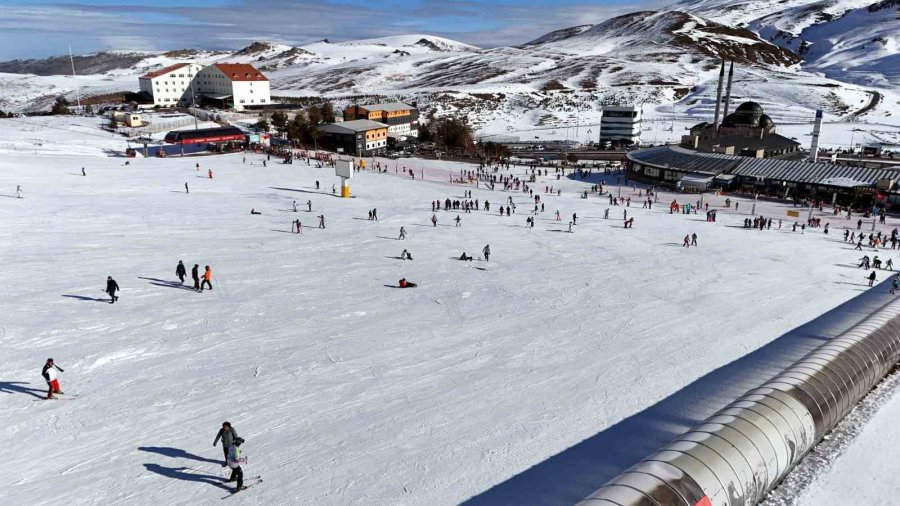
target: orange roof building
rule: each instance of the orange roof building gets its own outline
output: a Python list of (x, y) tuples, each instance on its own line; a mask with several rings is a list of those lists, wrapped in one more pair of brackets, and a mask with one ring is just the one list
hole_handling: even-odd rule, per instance
[(233, 108), (241, 111), (247, 106), (266, 105), (270, 103), (270, 91), (268, 78), (253, 66), (245, 63), (217, 63), (204, 67), (194, 63), (177, 63), (147, 73), (139, 78), (140, 91), (152, 96), (154, 105), (162, 107), (186, 107), (205, 103), (224, 108)]

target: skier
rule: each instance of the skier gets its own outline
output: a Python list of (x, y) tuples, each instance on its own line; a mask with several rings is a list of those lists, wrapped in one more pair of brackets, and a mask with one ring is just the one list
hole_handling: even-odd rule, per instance
[(609, 208), (606, 208), (604, 211), (604, 219), (608, 219), (609, 215)]
[(294, 231), (295, 234), (301, 234), (302, 236), (302, 225), (299, 219), (295, 219), (293, 223)]
[(489, 261), (489, 257), (491, 252), (489, 244), (483, 248), (483, 253), (485, 260), (485, 261)]
[(307, 204), (308, 208), (308, 212), (311, 212), (311, 200), (308, 200)]
[(236, 431), (228, 421), (225, 421), (215, 437), (213, 445), (215, 447), (221, 438), (223, 453), (225, 459), (221, 467), (226, 467), (228, 464), (229, 449), (232, 445), (238, 436)]
[(199, 269), (199, 265), (195, 264), (192, 269), (191, 275), (194, 282), (194, 290), (196, 291), (200, 291)]
[(188, 182), (185, 182), (184, 186), (186, 191), (186, 194), (189, 194), (189, 189)]
[(433, 227), (436, 227), (437, 219), (435, 214), (434, 213), (431, 219), (432, 223), (433, 223)]
[(683, 243), (683, 247), (685, 247), (689, 248), (690, 246), (690, 236), (688, 235), (687, 234), (684, 238)]
[(324, 214), (318, 216), (319, 220), (319, 228), (322, 229), (326, 228), (325, 225), (325, 219)]
[(412, 282), (407, 281), (405, 278), (401, 278), (398, 283), (399, 287), (402, 288), (410, 288), (417, 287), (417, 284)]
[(85, 176), (86, 176), (86, 172), (84, 167), (82, 167), (82, 175)]
[(459, 215), (457, 215), (457, 217), (455, 219), (456, 225), (454, 226), (459, 227), (462, 225), (460, 225), (461, 219)]
[(697, 247), (698, 246), (697, 241), (697, 234), (695, 233), (694, 232), (691, 236), (691, 246)]
[(868, 277), (869, 282), (868, 286), (871, 287), (872, 287), (874, 282), (876, 279), (876, 271), (873, 270)]
[(48, 358), (42, 369), (42, 374), (48, 385), (48, 392), (47, 399), (52, 399), (54, 393), (65, 394), (60, 389), (57, 377), (56, 371), (64, 372), (62, 369), (55, 365), (53, 358)]
[(319, 190), (320, 188), (320, 184), (318, 180), (317, 179), (315, 183), (316, 185), (316, 189)]
[(404, 227), (402, 226), (401, 225), (399, 236), (399, 240), (405, 240), (406, 236), (406, 231)]
[(293, 203), (293, 212), (298, 212), (298, 210), (296, 200), (294, 200)]
[(573, 213), (572, 218), (572, 224), (577, 224), (577, 213)]
[(200, 169), (200, 167), (199, 162), (198, 162), (196, 163), (195, 164), (195, 169), (198, 173)]
[(208, 177), (209, 179), (213, 179), (213, 173), (211, 169), (208, 169)]
[(19, 185), (17, 185), (16, 192), (16, 198), (22, 199), (22, 193), (21, 186)]
[(183, 284), (186, 276), (186, 269), (183, 263), (183, 261), (179, 260), (176, 269), (176, 275), (179, 279), (181, 284)]
[(242, 456), (240, 445), (245, 441), (240, 437), (235, 437), (233, 443), (228, 449), (227, 464), (232, 470), (231, 476), (226, 482), (236, 482), (236, 486), (234, 493), (238, 492), (243, 489), (243, 472), (240, 464), (247, 463), (247, 458)]
[(208, 286), (210, 290), (212, 290), (211, 279), (212, 274), (209, 265), (205, 266), (205, 271), (203, 275), (203, 280), (200, 286), (200, 291), (202, 292), (205, 286)]
[(404, 249), (401, 254), (400, 257), (401, 260), (412, 260), (411, 254), (407, 251), (409, 250)]
[(373, 208), (372, 212), (372, 216), (374, 221), (378, 221), (377, 212), (377, 208)]
[(115, 295), (116, 292), (120, 290), (118, 285), (114, 279), (109, 276), (108, 275), (105, 292), (111, 297), (111, 304), (118, 300), (118, 296)]
[(892, 259), (888, 259), (884, 267), (885, 270), (893, 270), (893, 264)]

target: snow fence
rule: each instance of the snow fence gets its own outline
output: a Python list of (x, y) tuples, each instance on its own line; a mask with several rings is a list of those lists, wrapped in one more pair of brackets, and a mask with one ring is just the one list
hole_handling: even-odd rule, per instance
[(616, 477), (578, 504), (578, 506), (750, 506), (761, 501), (784, 477), (900, 360), (900, 300), (888, 303), (854, 326), (810, 352), (778, 375), (759, 387), (750, 391), (674, 441)]

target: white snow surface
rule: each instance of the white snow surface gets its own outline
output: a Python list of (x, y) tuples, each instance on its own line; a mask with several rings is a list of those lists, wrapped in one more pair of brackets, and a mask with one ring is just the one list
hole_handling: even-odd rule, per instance
[[(673, 197), (664, 193), (652, 210), (641, 209), (634, 189), (620, 188), (632, 201), (633, 230), (623, 230), (618, 206), (605, 221), (606, 197), (577, 198), (592, 183), (544, 176), (535, 184), (547, 207), (532, 230), (523, 227), (530, 200), (524, 195), (448, 184), (450, 174), (472, 165), (411, 159), (387, 163), (415, 169), (425, 180), (362, 171), (352, 179), (352, 200), (332, 196), (333, 170), (271, 162), (264, 169), (261, 155), (160, 159), (134, 159), (130, 166), (104, 152), (125, 149), (123, 140), (60, 120), (57, 126), (32, 124), (26, 138), (52, 139), (61, 149), (41, 154), (6, 148), (0, 161), (0, 332), (0, 415), (4, 504), (213, 504), (223, 496), (219, 449), (210, 446), (220, 424), (228, 419), (245, 439), (246, 476), (262, 475), (266, 481), (231, 501), (242, 504), (456, 504), (505, 483), (523, 471), (553, 467), (566, 452), (864, 290), (863, 272), (850, 265), (858, 255), (836, 238), (843, 223), (833, 223), (830, 238), (817, 230), (748, 231), (739, 227), (752, 205), (742, 200), (739, 213), (723, 208), (724, 197), (705, 197), (719, 212), (719, 223), (705, 223), (702, 215), (669, 215), (663, 207)], [(511, 196), (519, 207), (515, 215), (438, 211), (439, 227), (430, 226), (430, 200), (459, 197), (465, 189), (496, 206)], [(620, 461), (587, 483), (568, 484), (566, 474), (528, 485), (536, 490), (561, 486), (565, 493), (533, 500), (541, 504), (568, 504), (583, 497), (629, 463)], [(173, 274), (177, 260), (212, 267), (214, 290), (199, 294), (180, 286)], [(49, 356), (62, 367), (61, 386), (74, 400), (45, 401), (40, 367)], [(706, 406), (684, 406), (682, 415), (633, 430), (682, 430), (722, 405)], [(0, 138), (23, 138), (21, 120), (0, 120)], [(108, 274), (122, 286), (121, 299), (111, 306), (102, 290)], [(454, 261), (463, 251), (476, 257), (489, 242), (491, 261)], [(760, 202), (758, 210), (776, 218), (789, 206)], [(697, 232), (699, 248), (681, 248), (682, 237)], [(402, 276), (420, 284), (416, 289), (392, 289)], [(575, 233), (564, 233), (571, 213), (579, 213)], [(287, 233), (297, 217), (304, 223), (303, 235)], [(314, 212), (290, 212), (294, 198), (302, 210), (311, 199)], [(544, 185), (563, 189), (560, 197), (542, 194)], [(327, 229), (314, 229), (317, 214), (325, 214)], [(416, 260), (395, 259), (405, 247)], [(409, 232), (407, 241), (396, 239), (401, 225)], [(15, 185), (22, 185), (24, 199), (15, 199)], [(379, 222), (365, 219), (377, 207)], [(607, 451), (589, 457), (603, 462)], [(458, 213), (463, 226), (451, 226)]]

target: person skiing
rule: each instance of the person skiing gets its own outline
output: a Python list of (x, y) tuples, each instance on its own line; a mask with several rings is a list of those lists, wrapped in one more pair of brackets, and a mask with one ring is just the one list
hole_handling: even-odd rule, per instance
[(311, 200), (308, 200), (307, 204), (308, 208), (308, 212), (311, 212)]
[(684, 238), (683, 243), (683, 247), (685, 247), (689, 248), (690, 246), (690, 236), (688, 235), (687, 234)]
[(868, 277), (869, 282), (868, 286), (871, 287), (873, 286), (874, 282), (876, 279), (876, 272), (877, 271), (873, 270)]
[(454, 226), (459, 227), (461, 226), (460, 221), (461, 223), (461, 219), (459, 215), (457, 215), (457, 216), (455, 219), (456, 225)]
[(322, 229), (326, 228), (325, 223), (325, 219), (324, 214), (318, 216), (319, 220), (319, 228)]
[(60, 389), (59, 383), (57, 377), (56, 371), (64, 372), (62, 368), (56, 366), (52, 358), (48, 358), (42, 369), (42, 374), (48, 385), (48, 392), (47, 399), (54, 399), (53, 393), (65, 394)]
[(698, 246), (697, 241), (697, 235), (696, 233), (692, 233), (691, 238), (691, 246), (697, 247)]
[(183, 284), (186, 276), (186, 269), (184, 265), (182, 260), (179, 260), (176, 269), (176, 275), (179, 279), (181, 284)]
[(86, 176), (86, 172), (84, 167), (82, 167), (82, 175), (85, 176)]
[(490, 252), (491, 252), (489, 244), (483, 248), (483, 253), (485, 260), (485, 261), (489, 261)]
[(573, 213), (572, 218), (572, 223), (573, 225), (577, 224), (577, 213)]
[(316, 184), (316, 189), (319, 190), (320, 188), (320, 184), (318, 180), (314, 183)]
[(184, 186), (186, 191), (186, 194), (189, 194), (189, 187), (188, 182), (185, 182)]
[(221, 438), (223, 452), (225, 460), (223, 462), (222, 467), (228, 466), (229, 448), (231, 447), (238, 435), (236, 431), (228, 421), (225, 421), (215, 437), (213, 445), (215, 447)]
[(404, 227), (402, 226), (401, 225), (399, 236), (399, 240), (405, 240), (406, 238), (406, 231)]
[(431, 219), (432, 223), (433, 223), (433, 227), (436, 227), (437, 219), (436, 215), (434, 213)]
[(118, 296), (114, 294), (121, 289), (119, 287), (114, 279), (110, 276), (108, 276), (106, 286), (105, 292), (111, 297), (110, 303), (113, 304), (118, 300)]
[(200, 265), (195, 264), (192, 269), (191, 273), (194, 284), (194, 291), (200, 291), (199, 267)]
[(202, 292), (205, 286), (208, 286), (210, 290), (212, 290), (211, 279), (212, 274), (209, 265), (205, 266), (205, 271), (203, 275), (203, 280), (200, 286), (200, 291)]
[(294, 233), (297, 234), (301, 234), (302, 236), (302, 224), (300, 220), (296, 219), (293, 223), (294, 229)]
[(17, 185), (16, 192), (16, 198), (22, 199), (22, 194), (21, 185)]
[(247, 462), (247, 458), (242, 455), (241, 446), (244, 441), (242, 437), (235, 437), (233, 442), (228, 450), (227, 463), (232, 470), (230, 478), (226, 482), (228, 483), (236, 481), (236, 487), (234, 493), (238, 492), (243, 489), (243, 473), (241, 465)]
[(298, 212), (298, 209), (297, 204), (295, 199), (293, 202), (293, 212)]
[(213, 173), (211, 169), (208, 169), (208, 177), (209, 179), (213, 179)]

